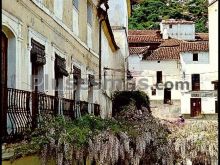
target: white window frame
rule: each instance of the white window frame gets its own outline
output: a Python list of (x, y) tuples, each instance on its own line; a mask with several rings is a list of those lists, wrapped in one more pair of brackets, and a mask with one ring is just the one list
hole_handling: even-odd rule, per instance
[(54, 15), (61, 20), (62, 20), (63, 16), (63, 6), (64, 8), (63, 2), (65, 1), (61, 0), (54, 0)]
[(77, 36), (79, 36), (79, 12), (77, 8), (73, 5), (72, 18), (72, 29), (73, 33)]

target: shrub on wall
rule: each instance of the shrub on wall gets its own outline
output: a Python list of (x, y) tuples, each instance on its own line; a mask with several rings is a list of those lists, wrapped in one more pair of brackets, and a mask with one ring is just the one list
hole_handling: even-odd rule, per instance
[(118, 91), (114, 93), (113, 100), (113, 106), (112, 115), (115, 116), (117, 112), (118, 113), (124, 108), (122, 107), (129, 105), (133, 100), (135, 104), (137, 109), (141, 109), (141, 106), (143, 106), (150, 110), (150, 103), (149, 98), (147, 94), (141, 91)]

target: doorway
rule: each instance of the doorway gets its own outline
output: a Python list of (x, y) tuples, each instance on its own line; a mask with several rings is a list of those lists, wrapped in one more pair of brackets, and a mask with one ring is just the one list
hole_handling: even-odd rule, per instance
[(191, 98), (191, 117), (195, 117), (201, 115), (201, 98)]
[(164, 91), (164, 104), (171, 104), (171, 88), (165, 88)]
[(8, 45), (8, 39), (6, 35), (1, 31), (1, 100), (2, 118), (2, 122), (1, 124), (3, 128), (3, 136), (6, 135), (7, 123), (7, 76), (7, 67), (8, 69), (7, 63)]

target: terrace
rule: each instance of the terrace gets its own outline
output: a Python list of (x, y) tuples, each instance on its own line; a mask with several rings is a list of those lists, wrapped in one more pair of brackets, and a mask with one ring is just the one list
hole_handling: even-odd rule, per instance
[(97, 104), (90, 103), (83, 101), (77, 101), (56, 96), (47, 95), (43, 93), (37, 92), (33, 92), (15, 89), (8, 88), (3, 90), (5, 97), (3, 102), (4, 112), (2, 115), (3, 127), (3, 142), (8, 143), (18, 141), (23, 139), (26, 131), (29, 130), (33, 130), (37, 127), (40, 120), (40, 116), (49, 115), (55, 116), (58, 115), (62, 115), (67, 117), (73, 120), (83, 115), (87, 114), (89, 109), (94, 115), (99, 116), (99, 105)]

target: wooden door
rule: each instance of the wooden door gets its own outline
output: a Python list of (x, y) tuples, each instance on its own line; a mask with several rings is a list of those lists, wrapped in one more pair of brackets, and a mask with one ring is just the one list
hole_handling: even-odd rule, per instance
[(201, 113), (201, 98), (191, 98), (191, 117), (195, 117), (200, 115)]
[(3, 126), (3, 137), (6, 133), (7, 123), (7, 53), (8, 43), (8, 39), (4, 33), (2, 31), (1, 34), (1, 89), (1, 101), (2, 117), (2, 121), (1, 125)]

